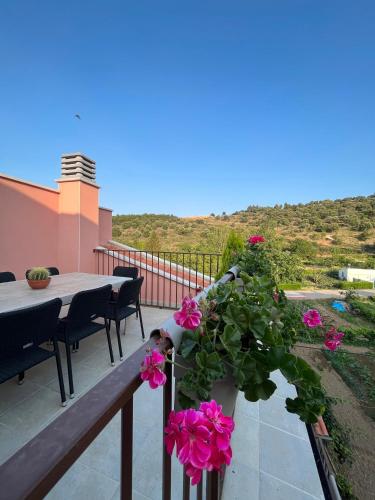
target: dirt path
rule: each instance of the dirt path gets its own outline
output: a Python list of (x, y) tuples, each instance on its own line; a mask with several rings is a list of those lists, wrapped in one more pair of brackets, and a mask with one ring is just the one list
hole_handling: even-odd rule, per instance
[[(338, 421), (342, 424), (347, 426), (351, 431), (351, 445), (353, 452), (353, 463), (351, 467), (345, 464), (336, 464), (337, 472), (347, 477), (352, 485), (354, 494), (361, 500), (374, 500), (375, 496), (375, 423), (363, 413), (359, 402), (341, 378), (329, 364), (322, 354), (319, 349), (313, 349), (302, 347), (295, 347), (296, 354), (302, 357), (312, 365), (315, 369), (319, 371), (322, 377), (322, 382), (329, 395), (333, 397), (339, 398), (340, 402), (333, 407), (333, 411)], [(354, 349), (354, 345), (350, 348)]]

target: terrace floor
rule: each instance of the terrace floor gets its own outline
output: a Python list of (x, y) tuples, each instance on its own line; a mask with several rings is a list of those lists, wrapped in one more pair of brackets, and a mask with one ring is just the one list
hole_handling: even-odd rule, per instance
[[(278, 385), (277, 395), (267, 402), (248, 403), (239, 395), (235, 412), (236, 428), (232, 439), (234, 459), (227, 470), (224, 485), (223, 500), (259, 499), (264, 500), (308, 500), (324, 498), (306, 429), (296, 416), (286, 412), (284, 405), (285, 397), (294, 395), (294, 388), (285, 382), (281, 374), (275, 373)], [(0, 386), (0, 464), (65, 410), (60, 404), (55, 361), (51, 359), (26, 373), (25, 383), (19, 387), (14, 379)], [(76, 500), (114, 500), (120, 498), (120, 416), (118, 413), (86, 451), (46, 497), (51, 500), (63, 499)], [(161, 500), (162, 404), (162, 389), (151, 391), (144, 383), (134, 395), (133, 500)], [(79, 352), (73, 355), (73, 369), (76, 398), (68, 402), (68, 407), (111, 370), (105, 335), (99, 333), (81, 342)], [(133, 316), (127, 320), (126, 337), (122, 338), (127, 357), (142, 345), (139, 322)], [(143, 307), (145, 332), (149, 332), (170, 316), (171, 310)], [(182, 468), (174, 459), (172, 465), (172, 500), (181, 499), (182, 487)], [(112, 340), (117, 365), (119, 361), (114, 329), (112, 326)], [(67, 374), (64, 349), (60, 349), (63, 359), (64, 379), (67, 387)], [(191, 497), (195, 499), (195, 492), (193, 487)]]

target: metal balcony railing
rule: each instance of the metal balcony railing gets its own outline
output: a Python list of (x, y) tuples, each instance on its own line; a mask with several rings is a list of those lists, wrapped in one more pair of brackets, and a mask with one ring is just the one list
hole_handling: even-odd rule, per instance
[(178, 308), (183, 298), (188, 295), (194, 295), (213, 283), (220, 267), (221, 259), (221, 254), (203, 253), (169, 252), (165, 251), (159, 252), (99, 247), (94, 250), (96, 261), (96, 273), (112, 275), (114, 268), (120, 266), (137, 268), (140, 276), (145, 277), (141, 293), (141, 304), (166, 308)]

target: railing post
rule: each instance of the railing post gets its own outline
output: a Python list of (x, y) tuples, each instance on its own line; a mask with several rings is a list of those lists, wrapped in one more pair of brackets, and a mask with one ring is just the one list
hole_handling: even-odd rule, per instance
[(206, 494), (206, 500), (219, 500), (219, 472), (215, 471), (211, 471), (213, 472), (207, 472)]
[(131, 397), (121, 411), (121, 485), (121, 500), (132, 500), (132, 484), (133, 440), (133, 397)]
[(190, 498), (190, 480), (189, 476), (187, 476), (185, 467), (183, 467), (183, 500), (189, 500)]
[(162, 428), (163, 436), (163, 479), (162, 484), (163, 500), (171, 500), (171, 456), (167, 453), (166, 448), (164, 444), (164, 429), (167, 425), (168, 419), (172, 406), (172, 364), (167, 362), (165, 365), (165, 372), (167, 379), (166, 383), (163, 389), (163, 430)]
[(201, 480), (197, 485), (197, 493), (196, 500), (202, 500), (203, 483), (203, 476)]

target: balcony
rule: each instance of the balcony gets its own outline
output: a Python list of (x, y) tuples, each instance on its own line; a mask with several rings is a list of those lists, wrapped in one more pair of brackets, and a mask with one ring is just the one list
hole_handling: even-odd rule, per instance
[[(324, 497), (306, 428), (295, 415), (286, 412), (284, 408), (285, 396), (293, 395), (295, 389), (287, 383), (280, 374), (276, 374), (279, 394), (267, 402), (249, 403), (239, 395), (234, 417), (237, 426), (232, 439), (233, 447), (233, 460), (226, 472), (221, 499), (231, 500), (249, 498), (269, 500), (275, 499), (320, 499)], [(3, 462), (44, 428), (67, 410), (58, 406), (59, 397), (55, 366), (53, 360), (27, 372), (25, 383), (21, 387), (13, 380), (0, 386), (0, 461)], [(82, 455), (46, 496), (50, 499), (120, 499), (121, 459), (121, 412), (118, 412)], [(163, 389), (151, 391), (145, 383), (134, 393), (133, 482), (133, 500), (158, 500), (162, 498), (162, 465)], [(101, 380), (116, 369), (110, 366), (104, 336), (96, 335), (83, 342), (73, 358), (77, 397), (68, 404), (68, 409), (73, 407), (83, 396)], [(127, 358), (139, 348), (144, 349), (138, 321), (133, 316), (127, 320), (126, 335), (123, 343)], [(171, 313), (168, 309), (144, 307), (143, 314), (146, 332), (150, 332), (168, 318)], [(172, 499), (188, 498), (183, 496), (183, 472), (180, 464), (172, 459)], [(190, 498), (196, 498), (195, 488), (191, 488)], [(63, 357), (64, 376), (66, 376), (66, 363)], [(115, 332), (112, 326), (112, 336), (115, 341)], [(6, 498), (3, 490), (0, 498)], [(116, 367), (120, 363), (116, 356)], [(120, 364), (128, 363), (125, 358)]]

